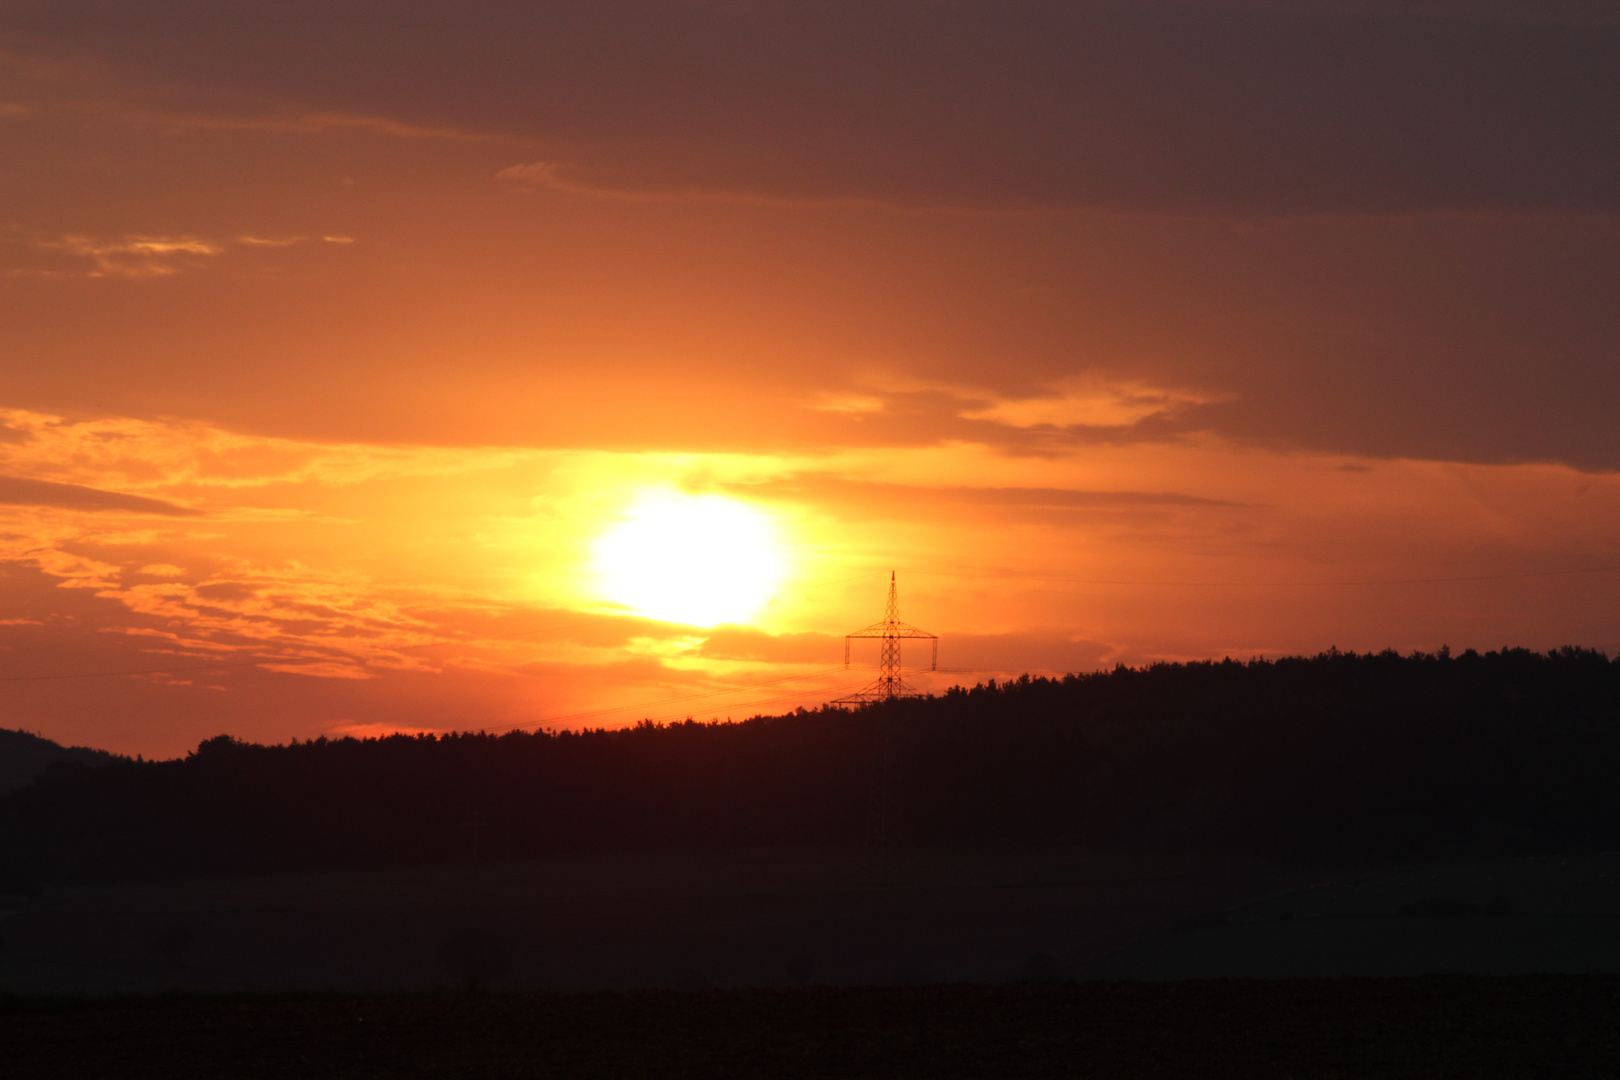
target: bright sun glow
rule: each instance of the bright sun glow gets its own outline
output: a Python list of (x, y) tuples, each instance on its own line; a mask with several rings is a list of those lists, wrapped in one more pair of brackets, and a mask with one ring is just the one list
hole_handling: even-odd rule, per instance
[(651, 618), (701, 627), (749, 620), (767, 603), (786, 570), (775, 523), (762, 511), (723, 496), (660, 492), (643, 497), (626, 511), (624, 519), (600, 537), (594, 545), (594, 567), (605, 598)]

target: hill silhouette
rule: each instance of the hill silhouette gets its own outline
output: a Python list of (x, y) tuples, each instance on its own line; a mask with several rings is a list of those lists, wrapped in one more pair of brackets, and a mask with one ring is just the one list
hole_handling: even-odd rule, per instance
[(109, 764), (116, 757), (107, 751), (79, 747), (64, 747), (49, 739), (21, 730), (0, 729), (0, 792), (8, 792), (25, 786), (57, 762), (90, 766)]
[(831, 707), (732, 723), (645, 724), (620, 730), (338, 739), (263, 746), (218, 736), (180, 760), (56, 768), (0, 800), (0, 857), (12, 872), (40, 882), (351, 868), (647, 848), (877, 844), (924, 846), (1067, 844), (1142, 850), (1243, 850), (1290, 857), (1393, 856), (1614, 845), (1620, 826), (1620, 664), (1595, 651), (1568, 648), (1545, 654), (1518, 649), (1466, 654), (1325, 653), (1311, 658), (1164, 664), (1048, 679), (1026, 678), (849, 710)]

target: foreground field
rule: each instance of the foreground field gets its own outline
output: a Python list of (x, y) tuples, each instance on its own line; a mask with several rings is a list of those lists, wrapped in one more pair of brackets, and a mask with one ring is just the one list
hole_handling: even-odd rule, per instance
[(812, 851), (655, 852), (503, 864), (52, 889), (0, 906), (0, 990), (26, 994), (282, 991), (407, 992), (462, 981), (446, 950), (466, 934), (481, 935), (494, 954), (487, 978), (497, 984), (561, 990), (962, 983), (1063, 979), (1301, 978), (1620, 973), (1620, 856), (1610, 853), (1465, 860), (1385, 866), (1269, 864), (1238, 856), (1150, 857), (1067, 850), (874, 853), (848, 849)]
[(299, 1078), (346, 1077), (1188, 1077), (1613, 1077), (1620, 1042), (1620, 978), (1589, 976), (1539, 977), (1031, 984), (726, 990), (290, 998), (183, 998), (130, 1001), (11, 999), (0, 1005), (0, 1059), (12, 1078), (168, 1077)]

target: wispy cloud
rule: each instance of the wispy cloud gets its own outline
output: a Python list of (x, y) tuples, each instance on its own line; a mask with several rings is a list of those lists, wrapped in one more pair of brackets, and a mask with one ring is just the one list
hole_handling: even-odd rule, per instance
[(88, 277), (143, 277), (166, 276), (199, 266), (206, 260), (221, 254), (227, 249), (223, 244), (190, 236), (173, 237), (132, 235), (112, 240), (80, 235), (68, 235), (59, 240), (39, 242), (36, 246), (49, 251), (58, 251), (89, 261)]
[(119, 512), (177, 517), (195, 517), (201, 512), (158, 499), (107, 491), (84, 486), (0, 475), (0, 505), (47, 506), (96, 512)]
[(531, 141), (501, 133), (409, 122), (383, 116), (329, 111), (289, 111), (266, 115), (238, 115), (168, 110), (151, 107), (132, 109), (109, 103), (124, 119), (147, 126), (179, 130), (212, 131), (250, 131), (271, 133), (312, 134), (349, 130), (372, 131), (400, 139), (522, 143)]
[(186, 234), (174, 235), (128, 234), (105, 236), (83, 233), (44, 236), (18, 229), (0, 227), (0, 244), (23, 256), (3, 271), (14, 277), (160, 278), (207, 269), (232, 252), (285, 250), (312, 244), (350, 245), (356, 241), (350, 235), (290, 236), (241, 235), (225, 239)]
[[(0, 468), (7, 473), (60, 483), (102, 487), (113, 486), (158, 498), (164, 490), (183, 488), (219, 492), (281, 484), (310, 483), (344, 485), (385, 477), (452, 475), (475, 464), (486, 468), (544, 456), (544, 451), (492, 448), (391, 447), (357, 443), (335, 444), (245, 434), (198, 422), (110, 417), (74, 420), (26, 410), (0, 408), (0, 422), (13, 436), (0, 442)], [(255, 508), (260, 515), (273, 508)]]
[(1152, 417), (1171, 418), (1193, 406), (1228, 400), (1232, 396), (1181, 388), (1155, 387), (1139, 381), (1114, 382), (1099, 380), (1082, 380), (1054, 385), (1037, 394), (1019, 397), (1002, 397), (982, 407), (965, 409), (960, 415), (970, 419), (987, 420), (1018, 428), (1113, 427), (1130, 427)]
[(848, 426), (852, 444), (858, 432), (883, 431), (889, 439), (959, 441), (994, 447), (1005, 453), (1041, 455), (1070, 452), (1077, 446), (1109, 442), (1174, 441), (1200, 429), (1201, 408), (1236, 400), (1236, 394), (1189, 387), (1157, 385), (1140, 379), (1116, 379), (1100, 374), (1082, 375), (1018, 390), (937, 381), (884, 372), (870, 372), (842, 391), (822, 391), (801, 403), (807, 410), (832, 415)]
[(285, 248), (308, 242), (308, 237), (292, 237), (282, 238), (245, 235), (237, 238), (237, 243), (251, 247)]
[(570, 163), (540, 160), (516, 164), (497, 171), (495, 179), (522, 188), (551, 191), (577, 197), (634, 203), (743, 205), (809, 210), (835, 208), (879, 210), (902, 215), (1017, 216), (1051, 208), (1026, 205), (987, 205), (965, 200), (926, 198), (897, 199), (860, 193), (808, 194), (750, 186), (746, 184), (705, 184), (694, 181), (668, 180), (637, 183), (630, 179), (593, 175), (591, 170)]

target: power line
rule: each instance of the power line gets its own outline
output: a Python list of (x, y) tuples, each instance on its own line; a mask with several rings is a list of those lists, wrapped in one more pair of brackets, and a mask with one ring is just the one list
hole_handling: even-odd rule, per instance
[(811, 672), (752, 683), (723, 687), (716, 689), (622, 706), (587, 711), (550, 718), (542, 723), (551, 723), (583, 719), (620, 712), (631, 711), (679, 702), (711, 697), (825, 675), (842, 669), (830, 668)]
[(38, 675), (0, 676), (0, 682), (45, 681), (123, 676), (132, 676), (212, 671), (243, 667), (252, 667), (270, 664), (309, 664), (335, 662), (327, 659), (289, 658), (263, 658), (249, 661), (239, 661), (208, 665), (178, 666), (150, 669)]
[[(482, 642), (512, 640), (580, 627), (600, 625), (603, 620), (619, 618), (648, 618), (634, 613), (618, 613), (608, 612), (599, 615), (592, 619), (507, 634), (480, 637), (475, 639), (453, 639), (403, 647), (393, 650), (397, 652), (459, 644), (476, 646)], [(876, 575), (880, 571), (867, 571), (860, 574), (838, 579), (811, 583), (790, 589), (776, 591), (772, 596), (795, 595), (834, 585), (862, 579)], [(648, 621), (659, 622), (664, 620), (648, 619)]]
[[(802, 696), (798, 694), (777, 695), (779, 696), (732, 704), (729, 708), (738, 710), (795, 698)], [(856, 683), (832, 689), (826, 692), (838, 694), (854, 689), (862, 684)], [(680, 718), (684, 713), (675, 713), (657, 717), (648, 717), (647, 719), (656, 721)]]
[[(497, 731), (512, 730), (532, 724), (541, 726), (654, 707), (681, 701), (695, 700), (826, 675), (843, 669), (830, 668), (821, 670), (747, 684), (743, 684), (690, 694), (621, 706), (562, 715), (541, 720), (519, 723), (488, 729)], [(729, 706), (733, 708), (745, 707), (749, 702)]]
[(1015, 671), (1021, 674), (1040, 675), (1060, 675), (1077, 674), (1084, 670), (1080, 668), (1062, 669), (1037, 669), (1014, 666), (993, 668), (976, 668), (954, 667), (933, 669), (939, 672), (958, 674), (989, 674)]
[[(936, 571), (909, 569), (908, 573), (956, 578), (1063, 583), (1096, 586), (1220, 588), (1312, 588), (1454, 584), (1566, 577), (1593, 574), (1620, 573), (1620, 565), (1494, 574), (1378, 579), (1295, 581), (1219, 581), (1100, 579), (994, 571)], [(218, 663), (88, 672), (0, 676), (0, 683), (9, 683), (210, 672), (279, 664), (304, 665), (323, 663), (350, 663), (369, 666), (370, 661), (350, 653), (322, 658), (296, 657), (270, 657)], [(484, 642), (513, 640), (601, 624), (603, 620), (636, 616), (605, 613), (594, 618), (513, 633), (470, 639), (452, 639), (390, 649), (395, 653), (455, 645), (475, 647)], [(792, 595), (873, 576), (881, 572), (876, 570), (781, 591), (777, 595)], [(965, 674), (1013, 669), (938, 669)], [(581, 718), (592, 713), (553, 718), (560, 721)], [(622, 709), (597, 711), (604, 714)]]
[[(372, 662), (349, 652), (323, 658), (270, 658), (199, 665), (173, 666), (146, 669), (7, 676), (0, 676), (0, 683), (32, 681), (55, 681), (88, 678), (173, 674), (216, 671), (276, 664), (350, 663), (366, 666)], [(598, 626), (606, 619), (639, 617), (632, 615), (607, 613), (593, 618), (526, 631), (469, 639), (452, 639), (394, 648), (388, 651), (399, 653), (423, 649), (455, 645), (475, 647), (484, 642), (513, 640), (588, 626)], [(794, 589), (780, 591), (777, 595), (791, 595), (873, 576), (879, 571), (868, 571), (853, 576), (808, 584)]]
[[(270, 657), (244, 661), (233, 661), (214, 664), (171, 666), (147, 669), (11, 676), (0, 676), (0, 682), (45, 681), (123, 676), (134, 676), (215, 671), (272, 664), (352, 663), (365, 665), (370, 662), (347, 652), (328, 657), (316, 658), (300, 657), (292, 658)], [(597, 620), (555, 626), (510, 637), (523, 636), (594, 624)], [(405, 647), (390, 650), (395, 652), (468, 642), (452, 640)]]
[(1296, 581), (1210, 581), (1093, 579), (987, 571), (969, 572), (931, 571), (908, 569), (908, 573), (969, 579), (1018, 580), (1094, 585), (1235, 588), (1278, 588), (1301, 587), (1370, 586), (1487, 582), (1609, 573), (1620, 573), (1620, 565), (1562, 570), (1442, 577), (1384, 579)]
[(536, 636), (563, 630), (598, 625), (605, 619), (616, 617), (611, 615), (603, 615), (592, 619), (508, 634), (487, 636), (475, 639), (450, 639), (410, 646), (405, 646), (392, 650), (397, 652), (459, 644), (466, 645), (476, 645), (482, 642), (514, 640), (520, 638)]

